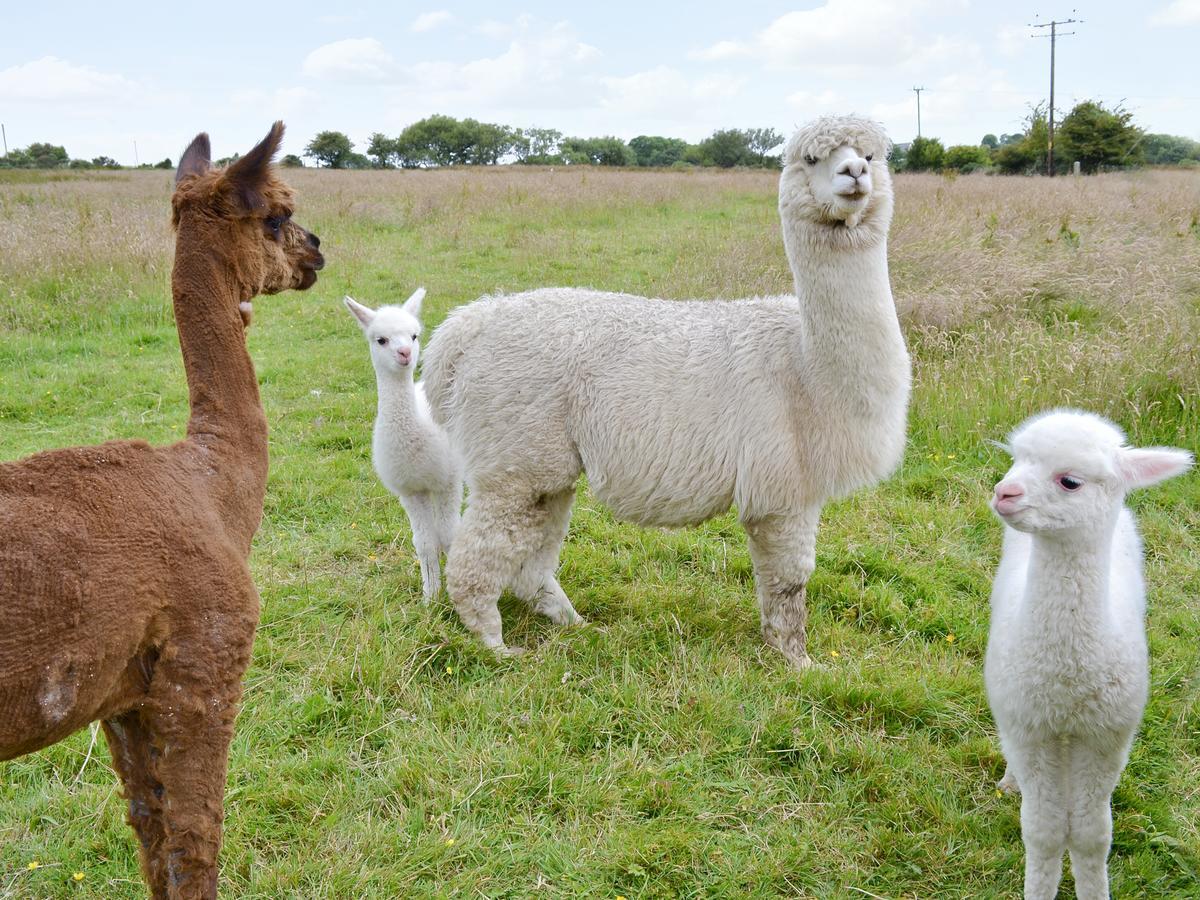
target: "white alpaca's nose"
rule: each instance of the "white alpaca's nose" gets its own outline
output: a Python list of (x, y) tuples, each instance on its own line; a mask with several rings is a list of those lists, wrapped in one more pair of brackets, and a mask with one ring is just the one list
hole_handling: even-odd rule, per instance
[(836, 174), (848, 176), (857, 179), (866, 173), (869, 169), (869, 165), (868, 161), (858, 156), (854, 156), (842, 162), (836, 170)]
[(1017, 505), (1017, 501), (1026, 495), (1022, 485), (1014, 481), (1005, 480), (997, 484), (994, 489), (994, 508), (1001, 513), (1013, 512)]
[(398, 349), (396, 352), (400, 364), (405, 366), (408, 365), (411, 359), (411, 349)]

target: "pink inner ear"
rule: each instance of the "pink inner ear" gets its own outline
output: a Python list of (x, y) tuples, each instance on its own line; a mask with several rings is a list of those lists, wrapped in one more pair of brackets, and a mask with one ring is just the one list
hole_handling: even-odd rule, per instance
[(1183, 473), (1192, 465), (1192, 457), (1188, 452), (1171, 448), (1136, 448), (1122, 450), (1120, 460), (1121, 474), (1129, 487), (1144, 487)]

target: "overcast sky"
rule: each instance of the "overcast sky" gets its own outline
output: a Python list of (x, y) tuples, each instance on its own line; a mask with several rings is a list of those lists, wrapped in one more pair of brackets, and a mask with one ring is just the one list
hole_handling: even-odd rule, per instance
[(69, 2), (5, 4), (0, 31), (0, 113), (10, 150), (39, 140), (64, 145), (73, 157), (112, 156), (124, 163), (151, 162), (177, 156), (196, 131), (209, 130), (217, 157), (246, 149), (279, 117), (289, 124), (284, 151), (298, 153), (319, 129), (344, 130), (362, 151), (372, 131), (395, 135), (407, 124), (435, 112), (519, 126), (552, 127), (577, 136), (660, 134), (696, 141), (721, 127), (773, 127), (784, 133), (817, 114), (852, 111), (880, 118), (897, 142), (912, 140), (917, 126), (915, 85), (927, 88), (921, 95), (922, 132), (950, 143), (977, 143), (985, 133), (1017, 132), (1031, 105), (1047, 98), (1050, 43), (1028, 24), (1070, 18), (1085, 20), (1058, 42), (1056, 108), (1065, 113), (1079, 99), (1125, 104), (1142, 128), (1200, 139), (1200, 0), (1060, 4), (963, 0), (659, 3), (616, 0), (592, 4), (532, 1), (506, 6), (481, 2), (347, 3), (340, 9), (303, 0), (274, 3), (128, 5)]

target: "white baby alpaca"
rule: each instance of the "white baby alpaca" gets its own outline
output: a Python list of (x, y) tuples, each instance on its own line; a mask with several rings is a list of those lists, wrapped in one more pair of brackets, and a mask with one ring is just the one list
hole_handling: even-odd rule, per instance
[(432, 421), (422, 384), (414, 383), (413, 374), (419, 358), (420, 306), (426, 291), (419, 289), (401, 306), (384, 306), (375, 311), (346, 297), (344, 303), (357, 320), (366, 337), (377, 379), (378, 405), (372, 444), (373, 465), (383, 484), (398, 497), (409, 518), (415, 550), (420, 564), (424, 601), (428, 601), (440, 591), (440, 556), (448, 551), (459, 522), (462, 497), (462, 466), (443, 429)]
[(1127, 448), (1123, 433), (1104, 418), (1084, 412), (1059, 409), (1031, 419), (1015, 429), (1008, 442), (1014, 465), (995, 489), (992, 506), (1007, 527), (991, 600), (991, 625), (985, 667), (987, 693), (1008, 767), (999, 787), (1022, 793), (1021, 822), (1025, 854), (1025, 898), (1050, 900), (1057, 895), (1063, 850), (1070, 852), (1078, 899), (1109, 898), (1106, 861), (1112, 832), (1110, 798), (1125, 765), (1148, 695), (1148, 653), (1143, 621), (1146, 607), (1141, 545), (1134, 518), (1124, 504), (1125, 492), (1180, 474), (1191, 465), (1191, 454), (1171, 448)]

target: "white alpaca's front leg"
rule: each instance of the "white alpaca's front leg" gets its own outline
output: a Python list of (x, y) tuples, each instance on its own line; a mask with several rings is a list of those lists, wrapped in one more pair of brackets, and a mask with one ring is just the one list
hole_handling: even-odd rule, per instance
[(1068, 798), (1064, 790), (1068, 769), (1061, 743), (1053, 738), (1045, 741), (1025, 743), (1012, 751), (1020, 760), (1012, 757), (1021, 787), (1021, 830), (1025, 853), (1025, 900), (1055, 900), (1061, 878), (1063, 854), (1067, 846), (1068, 826)]
[(780, 651), (797, 668), (805, 668), (812, 664), (806, 650), (806, 585), (815, 567), (815, 543), (821, 506), (809, 506), (793, 516), (776, 516), (744, 522), (754, 568), (764, 642)]
[(1112, 838), (1111, 796), (1124, 766), (1125, 754), (1101, 751), (1089, 746), (1073, 747), (1071, 762), (1070, 832), (1068, 843), (1078, 900), (1106, 900), (1109, 896), (1107, 861)]
[(424, 603), (428, 603), (439, 593), (441, 586), (439, 526), (435, 505), (426, 494), (410, 494), (399, 497), (408, 516), (411, 528), (414, 548), (420, 567), (422, 583), (422, 598)]
[(574, 497), (574, 488), (544, 498), (541, 503), (545, 508), (547, 516), (539, 545), (518, 570), (511, 585), (513, 592), (528, 603), (535, 612), (545, 616), (557, 625), (570, 626), (585, 624), (585, 619), (577, 613), (558, 581), (556, 575), (562, 544), (567, 534)]

